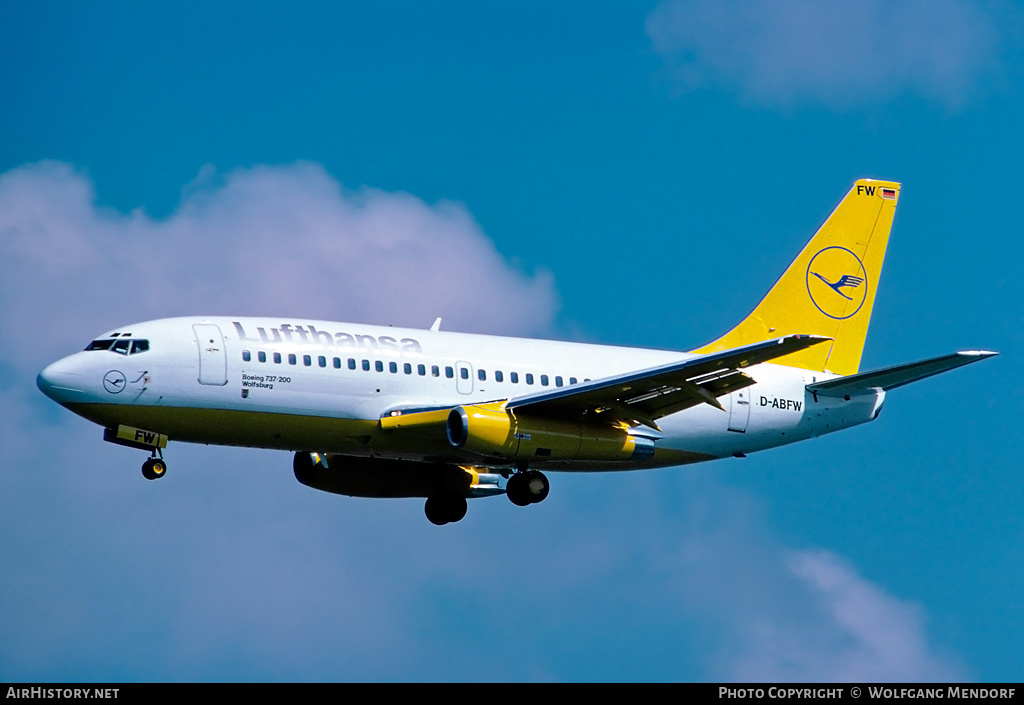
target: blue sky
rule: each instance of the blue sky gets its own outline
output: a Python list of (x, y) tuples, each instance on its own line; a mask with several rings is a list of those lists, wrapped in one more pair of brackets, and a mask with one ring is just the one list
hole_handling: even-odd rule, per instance
[[(605, 2), (583, 9), (527, 1), (500, 8), (470, 3), (379, 3), (353, 8), (332, 3), (6, 4), (0, 9), (0, 310), (0, 394), (7, 421), (0, 434), (0, 680), (1020, 680), (1024, 633), (1021, 464), (1022, 230), (1019, 217), (1024, 15), (1015, 3), (956, 0), (846, 3)], [(970, 348), (998, 349), (1001, 357), (893, 392), (877, 422), (808, 443), (708, 465), (631, 474), (555, 475), (549, 500), (522, 511), (502, 498), (474, 501), (464, 522), (437, 530), (426, 523), (420, 501), (363, 501), (317, 493), (294, 482), (286, 453), (174, 445), (167, 479), (149, 484), (139, 476), (140, 453), (102, 443), (100, 430), (57, 407), (34, 389), (37, 370), (105, 330), (136, 320), (193, 313), (282, 315), (427, 327), (440, 314), (445, 328), (685, 350), (715, 338), (747, 314), (847, 190), (861, 176), (904, 183), (862, 370)]]

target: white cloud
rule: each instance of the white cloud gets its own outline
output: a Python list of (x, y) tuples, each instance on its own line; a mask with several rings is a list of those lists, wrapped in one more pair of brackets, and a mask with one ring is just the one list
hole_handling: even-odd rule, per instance
[(218, 179), (208, 168), (185, 190), (181, 206), (167, 219), (155, 220), (139, 210), (126, 214), (96, 206), (92, 182), (65, 163), (42, 162), (0, 174), (0, 313), (11, 322), (0, 335), (8, 338), (6, 363), (38, 368), (99, 332), (131, 322), (174, 315), (217, 314), (289, 316), (425, 327), (443, 315), (445, 329), (513, 334), (549, 333), (558, 304), (552, 277), (546, 271), (530, 275), (512, 268), (462, 205), (448, 201), (430, 205), (411, 195), (368, 189), (346, 190), (317, 165), (308, 163), (234, 171)]
[(905, 93), (921, 96), (951, 107), (959, 106), (999, 66), (1000, 36), (993, 17), (968, 0), (906, 0), (902, 2), (871, 0), (838, 3), (813, 0), (759, 0), (747, 2), (722, 2), (718, 0), (666, 0), (647, 17), (647, 30), (655, 49), (667, 62), (673, 77), (686, 89), (723, 85), (752, 103), (773, 106), (814, 103), (840, 108), (872, 103)]
[(662, 559), (687, 609), (713, 627), (719, 638), (709, 664), (715, 678), (744, 682), (960, 681), (966, 676), (956, 659), (939, 652), (929, 642), (923, 608), (888, 594), (882, 587), (862, 577), (845, 559), (825, 550), (791, 550), (776, 539), (757, 502), (743, 493), (714, 486), (703, 486), (701, 500), (694, 502), (682, 548)]
[(919, 606), (899, 600), (857, 574), (853, 567), (834, 554), (820, 550), (788, 552), (786, 563), (792, 574), (801, 580), (827, 616), (837, 644), (835, 656), (822, 665), (828, 680), (844, 682), (859, 681), (938, 681), (963, 680), (962, 670), (951, 660), (933, 653), (926, 639), (924, 612)]

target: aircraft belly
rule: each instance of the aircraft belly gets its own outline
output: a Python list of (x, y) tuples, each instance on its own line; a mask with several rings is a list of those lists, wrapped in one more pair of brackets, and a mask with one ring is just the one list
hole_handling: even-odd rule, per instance
[(234, 409), (175, 406), (128, 406), (108, 404), (67, 404), (72, 411), (104, 427), (115, 428), (120, 424), (158, 432), (167, 436), (173, 441), (292, 450), (305, 450), (319, 452), (349, 453), (365, 448), (377, 427), (377, 421)]

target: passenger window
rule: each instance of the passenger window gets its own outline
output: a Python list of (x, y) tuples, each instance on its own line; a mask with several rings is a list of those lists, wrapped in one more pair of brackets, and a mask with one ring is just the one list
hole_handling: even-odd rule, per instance
[(404, 363), (403, 369), (404, 373), (408, 375), (412, 374), (412, 365), (409, 363)]
[(534, 377), (532, 373), (527, 373), (525, 376), (526, 384), (531, 385), (534, 383)]
[(570, 385), (574, 385), (577, 384), (577, 378), (573, 377), (570, 377), (569, 382)]
[[(131, 349), (130, 354), (135, 354), (145, 352), (149, 350), (149, 340), (133, 340)], [(247, 357), (246, 361), (249, 361)], [(248, 354), (248, 351), (245, 353)]]
[(426, 374), (426, 369), (425, 365), (421, 364), (418, 364), (417, 369), (418, 374), (421, 376), (425, 376)]
[(370, 361), (366, 359), (362, 359), (362, 368), (364, 371), (368, 371), (371, 369), (370, 366)]
[(282, 360), (282, 358), (281, 353), (277, 352), (276, 352), (274, 353), (273, 354), (273, 362), (276, 364), (281, 364)]
[(516, 384), (519, 382), (519, 377), (518, 373), (513, 371), (514, 372), (510, 372), (510, 379), (511, 383)]
[(446, 366), (445, 369), (445, 374), (448, 379), (454, 378), (454, 371), (452, 367), (450, 366)]
[(337, 357), (333, 357), (333, 367), (336, 369), (340, 369), (342, 365), (341, 363), (341, 359)]
[(469, 378), (469, 372), (468, 368), (464, 367), (463, 367), (461, 368), (460, 369), (460, 375), (463, 380), (468, 380)]
[(478, 379), (481, 381), (486, 381), (486, 374), (485, 370), (479, 368), (478, 373)]
[(323, 368), (327, 366), (326, 356), (319, 356), (318, 359), (318, 363), (319, 367)]
[(259, 362), (264, 363), (267, 361), (267, 357), (265, 352), (260, 350), (257, 354), (258, 360)]
[(495, 379), (498, 383), (503, 382), (503, 373), (500, 371), (495, 371)]
[(111, 349), (112, 351), (123, 355), (127, 355), (129, 351), (131, 341), (127, 339), (120, 339), (115, 342)]
[(288, 363), (291, 365), (296, 365), (297, 363), (297, 359), (296, 354), (288, 354)]
[(312, 364), (311, 356), (309, 355), (304, 355), (303, 358), (303, 364), (306, 366), (311, 366)]
[(549, 380), (548, 375), (544, 374), (540, 375), (541, 385), (546, 386), (548, 386), (549, 382)]
[(392, 361), (393, 362), (389, 362), (389, 369), (391, 373), (396, 373), (398, 372), (398, 368), (397, 363)]
[(375, 368), (377, 372), (383, 372), (384, 369), (383, 362), (379, 360), (377, 360), (374, 364)]
[(250, 351), (246, 350), (245, 349), (242, 353), (242, 358), (244, 362), (251, 362), (251, 355)]
[(347, 362), (348, 369), (353, 370), (357, 369), (356, 360), (352, 358), (349, 358)]
[(563, 378), (560, 376), (556, 376), (555, 379), (555, 383), (556, 387), (562, 387), (563, 385)]
[(431, 368), (431, 373), (433, 377), (439, 377), (440, 375), (439, 367), (436, 365), (432, 365)]

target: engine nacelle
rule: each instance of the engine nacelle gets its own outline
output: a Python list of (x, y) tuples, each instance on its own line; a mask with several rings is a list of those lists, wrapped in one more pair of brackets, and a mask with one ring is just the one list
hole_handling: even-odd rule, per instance
[(633, 435), (625, 425), (604, 426), (566, 420), (531, 417), (518, 417), (499, 403), (455, 407), (449, 412), (446, 428), (449, 443), (454, 447), (483, 456), (505, 460), (565, 461), (572, 460), (599, 461), (635, 461), (648, 459), (654, 455), (654, 441), (648, 438)]
[(293, 460), (293, 469), (296, 479), (302, 484), (318, 490), (355, 497), (382, 498), (428, 497), (440, 493), (462, 494), (469, 497), (503, 493), (498, 484), (498, 475), (486, 473), (483, 469), (433, 463), (424, 463), (389, 459), (331, 456), (329, 461), (319, 453), (297, 452)]

